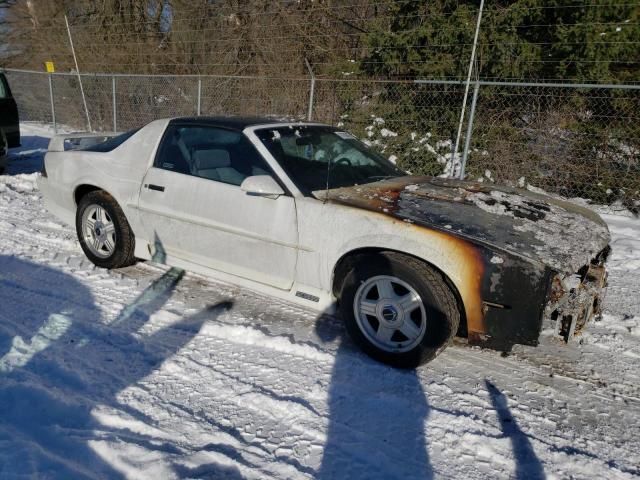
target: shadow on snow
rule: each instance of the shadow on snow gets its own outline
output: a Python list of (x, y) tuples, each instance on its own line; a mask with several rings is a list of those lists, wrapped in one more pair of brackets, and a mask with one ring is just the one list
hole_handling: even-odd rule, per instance
[[(13, 257), (0, 256), (0, 450), (11, 451), (12, 460), (0, 466), (0, 476), (18, 476), (36, 473), (56, 478), (121, 478), (122, 474), (100, 455), (100, 442), (123, 440), (151, 452), (178, 454), (185, 453), (171, 443), (153, 442), (124, 428), (105, 425), (95, 416), (96, 407), (118, 410), (145, 424), (153, 423), (143, 413), (118, 401), (118, 394), (150, 374), (198, 334), (202, 325), (232, 307), (232, 302), (222, 301), (151, 334), (139, 333), (152, 314), (164, 307), (185, 272), (172, 268), (151, 284), (109, 324), (104, 323), (90, 291), (73, 277), (57, 270)], [(301, 469), (319, 479), (364, 478), (371, 479), (412, 478), (431, 479), (434, 474), (427, 447), (427, 424), (431, 408), (416, 371), (400, 371), (377, 363), (358, 353), (350, 341), (343, 338), (344, 330), (338, 319), (323, 315), (316, 322), (316, 333), (323, 342), (339, 341), (328, 394), (329, 422), (321, 465), (318, 471)], [(511, 440), (516, 464), (515, 477), (521, 479), (543, 479), (545, 473), (527, 437), (509, 411), (505, 397), (492, 383), (485, 381), (504, 436)], [(213, 463), (192, 469), (173, 463), (174, 472), (182, 477), (242, 478), (237, 468)], [(216, 451), (224, 446), (211, 445)]]
[(427, 398), (416, 372), (412, 370), (398, 370), (382, 365), (355, 352), (355, 346), (345, 338), (341, 338), (346, 333), (332, 317), (323, 316), (317, 321), (316, 332), (323, 342), (330, 342), (340, 338), (332, 373), (328, 402), (329, 414), (329, 425), (321, 466), (316, 478), (323, 479), (429, 479), (434, 477), (426, 443), (425, 432), (430, 410)]
[(47, 150), (50, 139), (42, 136), (26, 135), (22, 135), (21, 140), (22, 146), (10, 149), (8, 165), (5, 173), (10, 175), (35, 173), (41, 171), (43, 163), (44, 156)]
[[(100, 423), (94, 415), (94, 408), (124, 410), (136, 420), (149, 423), (143, 414), (118, 402), (118, 393), (149, 375), (197, 335), (204, 321), (213, 319), (232, 306), (232, 302), (221, 302), (149, 335), (138, 332), (152, 314), (163, 307), (184, 273), (172, 268), (153, 283), (131, 304), (125, 307), (113, 322), (105, 324), (89, 290), (74, 278), (62, 272), (10, 256), (0, 256), (0, 445), (0, 449), (11, 454), (11, 460), (0, 465), (0, 476), (42, 475), (55, 478), (121, 478), (122, 474), (95, 452), (101, 442), (122, 439), (151, 451), (177, 453), (175, 446), (152, 443), (141, 435)], [(228, 467), (209, 465), (210, 471), (224, 472), (225, 477), (240, 473)]]
[(491, 400), (492, 405), (496, 411), (503, 435), (510, 439), (516, 465), (515, 478), (519, 480), (541, 480), (546, 478), (542, 465), (535, 453), (528, 437), (521, 429), (511, 413), (507, 403), (507, 399), (503, 393), (494, 385), (489, 381), (485, 379), (485, 383)]

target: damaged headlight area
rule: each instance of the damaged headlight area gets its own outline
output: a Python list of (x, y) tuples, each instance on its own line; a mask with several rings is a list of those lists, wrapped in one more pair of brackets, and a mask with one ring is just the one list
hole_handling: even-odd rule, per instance
[(591, 320), (600, 316), (602, 312), (602, 305), (607, 279), (605, 264), (611, 249), (607, 246), (587, 264), (582, 267), (574, 274), (568, 275), (558, 274), (553, 278), (547, 301), (545, 316), (556, 336), (567, 342), (582, 331)]

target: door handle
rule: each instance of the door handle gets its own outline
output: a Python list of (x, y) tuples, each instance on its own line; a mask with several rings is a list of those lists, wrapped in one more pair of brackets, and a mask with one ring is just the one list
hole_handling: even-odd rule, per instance
[(152, 184), (145, 184), (144, 186), (150, 190), (159, 191), (159, 192), (163, 192), (165, 191), (165, 187), (163, 186)]

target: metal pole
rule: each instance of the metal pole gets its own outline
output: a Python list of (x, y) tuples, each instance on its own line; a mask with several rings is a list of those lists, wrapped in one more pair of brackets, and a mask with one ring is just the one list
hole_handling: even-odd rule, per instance
[[(454, 149), (452, 153), (452, 164), (453, 166), (459, 147), (459, 142), (461, 137), (467, 100), (476, 52), (477, 43), (481, 21), (483, 10), (484, 0), (481, 0), (480, 5), (472, 50), (471, 58), (469, 63), (467, 79), (465, 89), (457, 134)], [(453, 168), (452, 170), (452, 175), (454, 175)]]
[(117, 132), (117, 111), (116, 90), (116, 77), (112, 75), (112, 101), (113, 123), (113, 132)]
[(200, 76), (198, 77), (197, 92), (197, 116), (201, 116), (201, 99), (202, 81)]
[(304, 60), (307, 68), (311, 76), (311, 80), (309, 100), (307, 116), (307, 120), (310, 121), (312, 120), (313, 106), (314, 101), (315, 85), (315, 81), (316, 81), (314, 73), (306, 57)]
[(64, 16), (69, 39), (78, 79), (85, 112), (88, 128), (89, 131), (92, 131), (92, 128), (89, 114), (85, 96), (81, 77), (79, 69), (76, 55), (71, 33), (68, 20), (66, 14)]
[(57, 134), (57, 125), (55, 111), (55, 106), (53, 93), (53, 89), (52, 74), (50, 73), (49, 72), (48, 77), (49, 90), (50, 98), (51, 112), (54, 131), (55, 134)]
[(470, 114), (467, 126), (463, 156), (461, 164), (460, 174), (459, 178), (462, 180), (464, 179), (469, 150), (471, 141), (476, 107), (479, 90), (480, 86), (479, 81), (475, 83), (470, 112)]

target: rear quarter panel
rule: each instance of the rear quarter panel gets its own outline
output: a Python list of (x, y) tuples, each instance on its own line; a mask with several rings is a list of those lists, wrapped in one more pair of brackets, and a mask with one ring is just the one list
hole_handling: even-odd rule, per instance
[(82, 185), (91, 185), (106, 191), (113, 196), (123, 210), (136, 235), (142, 232), (136, 207), (141, 183), (151, 163), (159, 142), (168, 122), (166, 119), (150, 123), (139, 131), (124, 143), (112, 151), (103, 153), (82, 151), (48, 152), (45, 157), (45, 163), (48, 176), (43, 189), (48, 207), (65, 221), (73, 225), (76, 211), (75, 190)]

